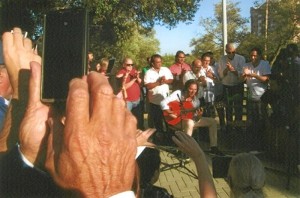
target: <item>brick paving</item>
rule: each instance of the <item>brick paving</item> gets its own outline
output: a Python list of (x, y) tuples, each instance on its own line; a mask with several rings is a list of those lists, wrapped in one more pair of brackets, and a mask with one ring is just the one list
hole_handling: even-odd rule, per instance
[[(161, 158), (162, 162), (161, 169), (164, 171), (161, 171), (159, 180), (154, 184), (165, 188), (176, 198), (193, 198), (200, 197), (198, 186), (198, 180), (194, 176), (196, 173), (196, 169), (194, 164), (192, 161), (184, 165), (185, 168), (179, 167), (178, 166), (172, 167), (175, 163), (177, 165), (179, 161), (172, 152), (168, 152), (164, 150), (161, 150)], [(264, 189), (265, 198), (300, 198), (300, 174), (295, 170), (293, 175), (290, 181), (289, 190), (287, 190), (287, 176), (285, 172), (285, 166), (269, 159), (268, 157), (268, 153), (256, 156), (260, 158), (265, 167), (266, 173), (266, 183)], [(236, 133), (218, 134), (218, 138), (219, 146), (226, 154), (233, 155), (243, 152), (249, 152), (248, 135), (250, 134), (243, 130)], [(224, 178), (213, 178), (218, 196), (218, 198), (230, 198), (230, 189)], [(209, 138), (198, 131), (195, 133), (194, 137), (198, 142), (200, 146), (205, 152), (209, 147)], [(212, 158), (210, 155), (205, 155), (212, 172), (211, 162)], [(147, 123), (147, 114), (145, 117), (145, 123)], [(218, 118), (216, 118), (217, 122)], [(171, 168), (167, 168), (171, 166)]]
[[(165, 188), (172, 194), (177, 198), (190, 198), (199, 197), (198, 180), (194, 178), (192, 174), (183, 167), (171, 167), (169, 170), (165, 170), (161, 172), (159, 180), (154, 184)], [(285, 188), (287, 179), (286, 175), (282, 172), (276, 170), (272, 170), (266, 169), (266, 184), (264, 188), (264, 192), (267, 198), (300, 198), (300, 180), (299, 176), (293, 176), (291, 180), (290, 187), (290, 191)], [(217, 192), (219, 198), (230, 198), (230, 189), (228, 185), (224, 179), (220, 178), (215, 178), (214, 181)], [(160, 168), (166, 168), (164, 163), (169, 165), (176, 164), (179, 162), (178, 158), (174, 157), (174, 155), (166, 151), (161, 151), (161, 158), (163, 163)], [(195, 164), (191, 161), (191, 162), (183, 166), (194, 173), (196, 173)], [(207, 159), (210, 165), (211, 170), (211, 156), (207, 155)]]

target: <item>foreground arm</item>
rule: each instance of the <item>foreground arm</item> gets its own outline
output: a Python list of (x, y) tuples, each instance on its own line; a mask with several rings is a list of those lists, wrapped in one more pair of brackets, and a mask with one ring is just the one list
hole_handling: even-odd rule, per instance
[(195, 163), (197, 169), (199, 185), (200, 192), (200, 196), (204, 198), (213, 198), (217, 197), (217, 195), (216, 191), (210, 171), (206, 160), (204, 152), (202, 150), (194, 139), (185, 133), (177, 131), (175, 134), (177, 136), (173, 136), (172, 139), (176, 144), (179, 148), (182, 151), (191, 157)]

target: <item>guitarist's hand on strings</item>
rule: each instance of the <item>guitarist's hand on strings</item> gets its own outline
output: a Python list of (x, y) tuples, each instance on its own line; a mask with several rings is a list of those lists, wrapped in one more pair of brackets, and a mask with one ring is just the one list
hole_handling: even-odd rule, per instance
[(203, 108), (200, 108), (196, 110), (196, 114), (199, 119), (201, 119), (201, 118), (203, 114)]
[(166, 111), (168, 114), (168, 116), (174, 119), (176, 119), (178, 116), (175, 114), (174, 113), (172, 110), (166, 110)]

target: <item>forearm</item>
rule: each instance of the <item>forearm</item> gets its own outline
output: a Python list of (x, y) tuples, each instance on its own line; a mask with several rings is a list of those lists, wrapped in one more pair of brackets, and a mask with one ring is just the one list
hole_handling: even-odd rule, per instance
[(268, 76), (262, 76), (255, 74), (251, 75), (258, 80), (264, 83), (268, 82), (269, 78)]
[(156, 81), (158, 82), (149, 83), (144, 86), (146, 86), (148, 90), (150, 90), (160, 85), (160, 82)]
[(239, 71), (234, 70), (230, 71), (230, 72), (237, 76), (239, 75), (238, 72)]
[(131, 81), (125, 84), (125, 87), (126, 89), (132, 86), (134, 83), (136, 79), (132, 79)]
[(164, 81), (164, 84), (172, 84), (173, 83), (173, 79), (168, 79)]
[(228, 68), (225, 68), (223, 71), (223, 76), (226, 76), (228, 73), (229, 72)]
[(197, 156), (198, 157), (193, 158), (197, 168), (198, 179), (199, 183), (200, 197), (210, 198), (217, 197), (217, 195), (215, 187), (213, 181), (212, 176), (209, 169), (205, 156), (205, 155), (202, 151), (202, 153)]

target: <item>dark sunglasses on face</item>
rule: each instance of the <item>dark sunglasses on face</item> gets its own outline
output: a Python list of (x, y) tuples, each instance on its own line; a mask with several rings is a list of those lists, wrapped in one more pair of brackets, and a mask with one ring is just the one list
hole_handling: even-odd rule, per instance
[(231, 52), (226, 51), (227, 54), (235, 54), (235, 51)]

